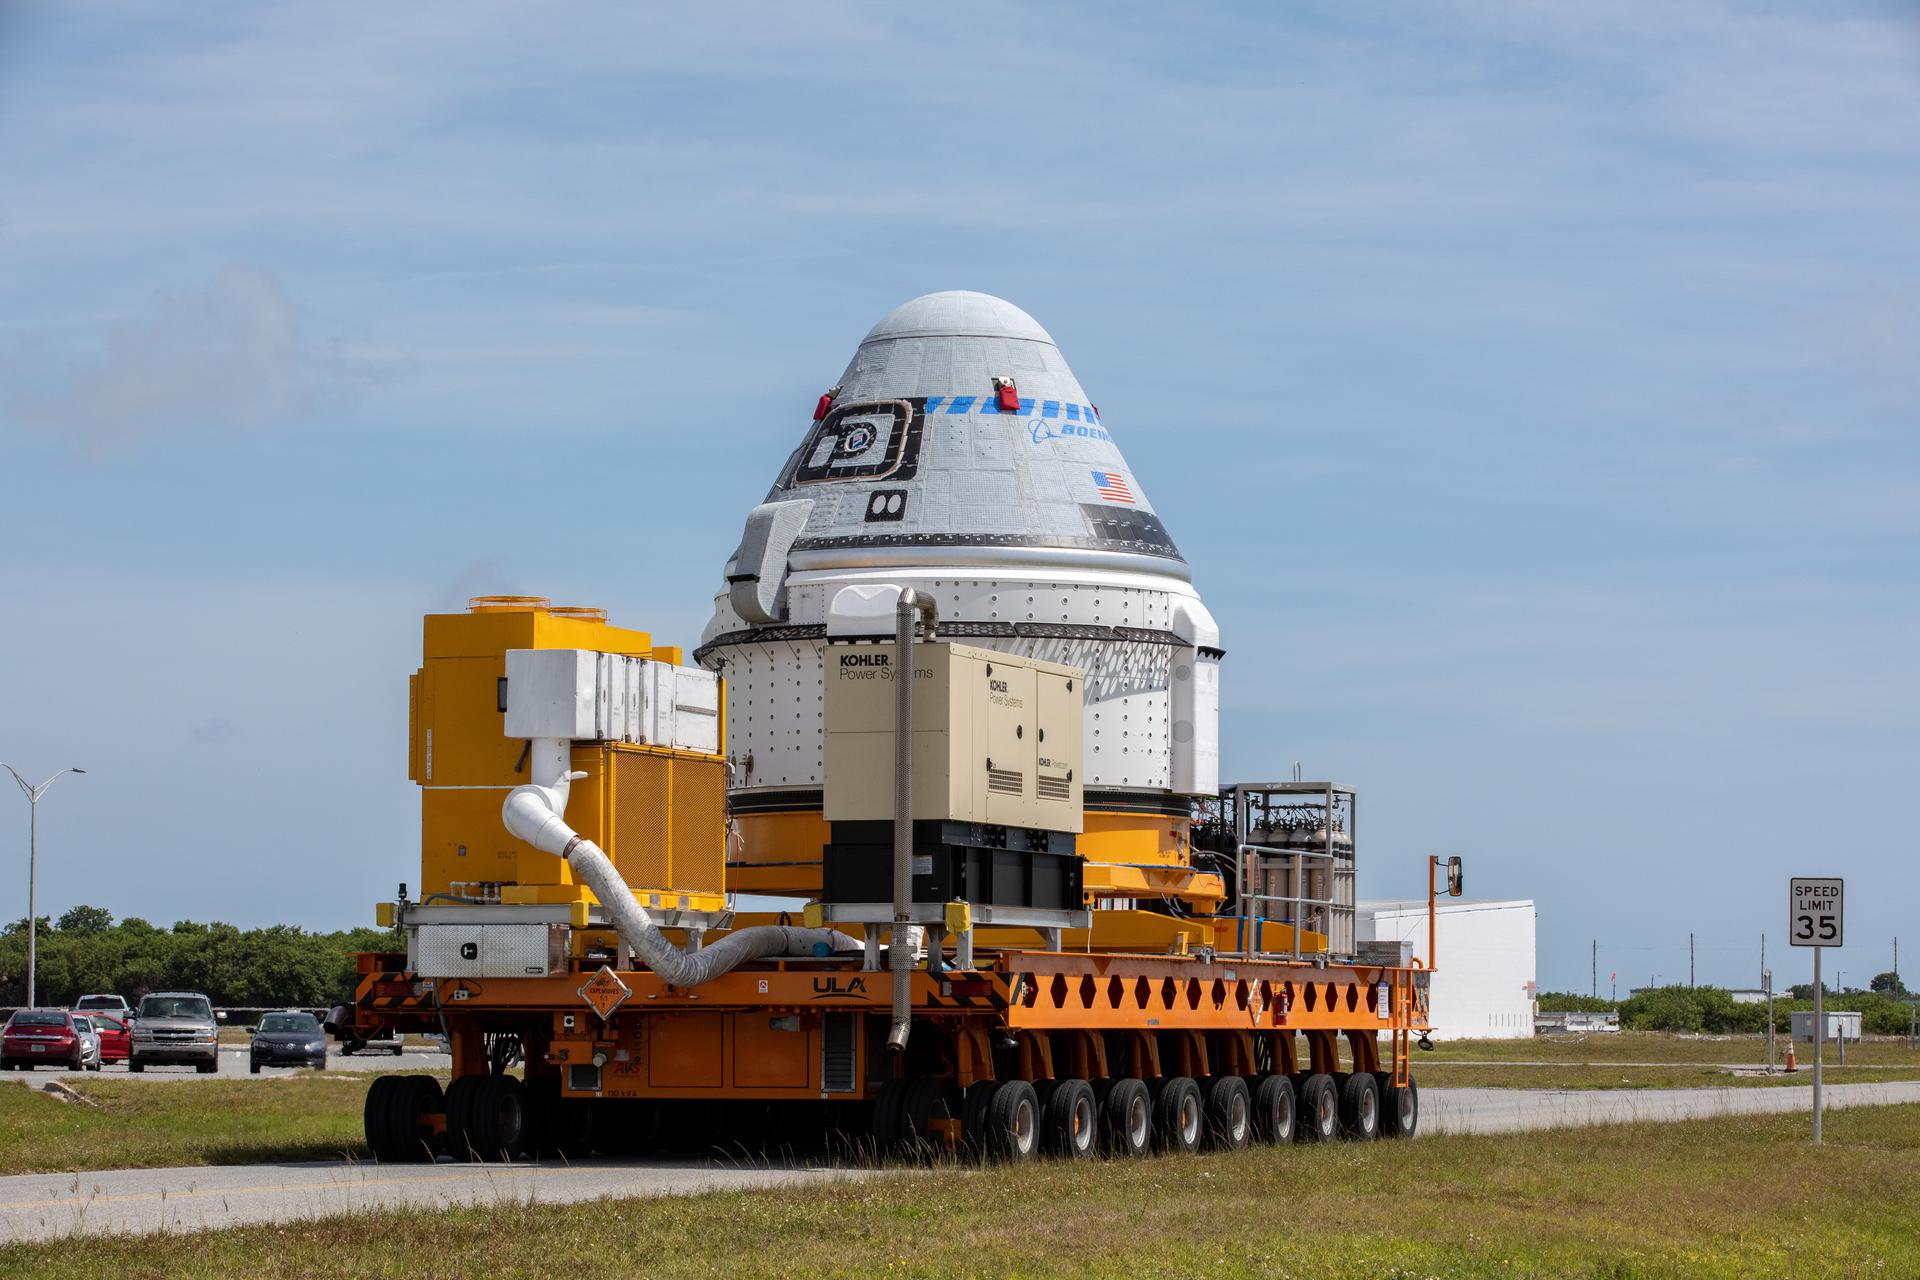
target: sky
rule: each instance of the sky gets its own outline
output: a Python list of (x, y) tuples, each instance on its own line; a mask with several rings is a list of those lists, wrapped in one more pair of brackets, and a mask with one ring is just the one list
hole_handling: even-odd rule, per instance
[[(1537, 901), (1541, 987), (1586, 990), (1596, 942), (1600, 988), (1686, 980), (1691, 932), (1700, 982), (1756, 986), (1763, 933), (1778, 986), (1808, 978), (1810, 959), (1783, 946), (1789, 875), (1847, 877), (1847, 946), (1827, 963), (1849, 985), (1889, 968), (1900, 936), (1920, 971), (1920, 869), (1913, 812), (1920, 720), (1920, 4), (842, 5), (60, 5), (10, 2), (0, 19), (0, 757), (35, 779), (76, 764), (40, 804), (40, 912), (88, 901), (121, 915), (345, 928), (417, 873), (417, 792), (406, 776), (406, 676), (419, 662), (419, 617), (484, 593), (542, 594), (691, 645), (743, 524), (866, 328), (905, 298), (960, 287), (1008, 297), (1049, 327), (1183, 551), (1223, 631), (1226, 777), (1331, 777), (1359, 788), (1362, 896), (1422, 893), (1425, 854), (1463, 855), (1471, 895)], [(0, 807), (0, 917), (25, 915), (27, 804)]]

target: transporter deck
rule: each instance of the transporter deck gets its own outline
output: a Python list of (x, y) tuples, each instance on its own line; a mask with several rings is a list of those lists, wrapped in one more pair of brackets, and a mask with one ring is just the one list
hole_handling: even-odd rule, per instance
[[(362, 1023), (449, 1034), (455, 1082), (444, 1099), (430, 1080), (386, 1088), (370, 1099), (369, 1139), (383, 1160), (427, 1159), (442, 1149), (499, 1158), (532, 1151), (642, 1151), (684, 1111), (713, 1123), (696, 1104), (835, 1103), (829, 1122), (886, 1150), (971, 1148), (1016, 1161), (1047, 1150), (1065, 1156), (1243, 1146), (1246, 1142), (1410, 1134), (1418, 1120), (1408, 1045), (1427, 1028), (1428, 975), (1421, 967), (1318, 966), (1264, 958), (1002, 950), (982, 957), (982, 969), (912, 974), (913, 1032), (904, 1055), (887, 1050), (889, 975), (846, 960), (789, 958), (737, 970), (692, 989), (675, 987), (647, 970), (582, 969), (548, 977), (418, 980), (398, 956), (364, 956), (355, 1017)], [(504, 1072), (514, 1056), (524, 1061), (524, 1084)], [(1341, 1039), (1353, 1070), (1341, 1072)]]

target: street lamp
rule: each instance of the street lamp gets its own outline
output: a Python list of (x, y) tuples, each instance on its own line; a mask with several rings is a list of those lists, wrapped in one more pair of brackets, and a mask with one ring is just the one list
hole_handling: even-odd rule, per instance
[(66, 773), (83, 774), (87, 771), (76, 766), (56, 772), (36, 787), (30, 784), (10, 765), (0, 765), (6, 768), (29, 799), (30, 810), (29, 907), (28, 913), (29, 937), (28, 976), (26, 1005), (30, 1008), (37, 1004), (37, 918), (36, 909), (37, 823), (37, 804), (54, 782)]

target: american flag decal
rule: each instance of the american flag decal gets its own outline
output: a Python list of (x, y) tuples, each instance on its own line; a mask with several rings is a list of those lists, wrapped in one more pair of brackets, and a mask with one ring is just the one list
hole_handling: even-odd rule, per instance
[(1123, 474), (1092, 470), (1091, 474), (1098, 493), (1101, 497), (1109, 501), (1130, 504), (1134, 504), (1136, 500)]

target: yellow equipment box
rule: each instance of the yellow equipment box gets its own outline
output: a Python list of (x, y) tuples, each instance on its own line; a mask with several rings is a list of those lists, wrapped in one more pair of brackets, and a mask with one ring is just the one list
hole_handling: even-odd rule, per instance
[[(594, 902), (590, 889), (576, 882), (566, 862), (514, 839), (501, 823), (501, 805), (508, 789), (536, 779), (529, 777), (530, 743), (505, 736), (507, 653), (514, 650), (574, 649), (680, 665), (680, 649), (655, 646), (649, 633), (610, 626), (600, 610), (557, 608), (540, 598), (481, 597), (463, 614), (429, 615), (424, 619), (423, 666), (410, 679), (410, 776), (422, 789), (422, 857), (420, 893), (527, 903)], [(724, 867), (727, 832), (725, 741), (713, 753), (609, 741), (575, 742), (571, 767), (588, 775), (572, 784), (566, 816), (575, 828), (602, 847), (644, 904), (700, 911), (724, 910)]]

